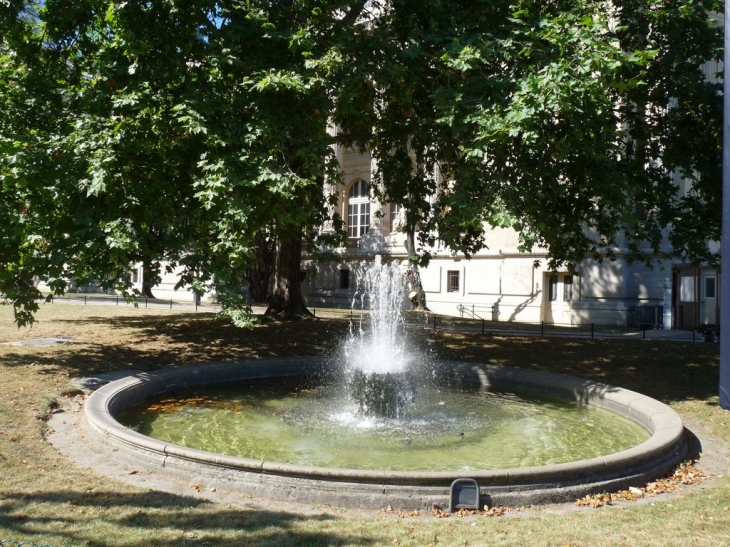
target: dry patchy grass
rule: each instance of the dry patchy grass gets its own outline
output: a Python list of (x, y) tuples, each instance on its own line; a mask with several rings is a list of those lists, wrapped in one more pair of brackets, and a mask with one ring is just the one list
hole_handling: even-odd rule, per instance
[[(275, 504), (246, 507), (212, 503), (196, 498), (135, 488), (69, 463), (42, 439), (50, 396), (72, 392), (67, 379), (118, 368), (152, 369), (187, 363), (237, 358), (332, 353), (348, 323), (336, 319), (260, 325), (251, 331), (239, 330), (211, 315), (101, 306), (45, 306), (32, 330), (15, 328), (9, 308), (0, 306), (0, 342), (24, 338), (71, 337), (74, 344), (50, 347), (0, 346), (0, 537), (53, 545), (255, 546), (394, 545), (528, 545), (543, 546), (644, 545), (649, 546), (730, 545), (730, 481), (724, 476), (698, 487), (686, 488), (673, 496), (652, 498), (650, 503), (623, 503), (597, 509), (569, 510), (549, 506), (520, 513), (520, 518), (472, 516), (444, 518), (374, 511), (368, 514), (317, 508), (299, 512), (282, 510)], [(730, 439), (727, 426), (728, 415), (717, 406), (718, 346), (672, 342), (481, 337), (477, 335), (439, 334), (430, 344), (442, 357), (550, 370), (598, 380), (641, 391), (666, 402), (726, 444)]]

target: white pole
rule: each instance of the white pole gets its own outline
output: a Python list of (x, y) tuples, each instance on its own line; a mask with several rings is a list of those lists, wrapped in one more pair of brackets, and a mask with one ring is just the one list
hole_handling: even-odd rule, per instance
[(730, 126), (730, 25), (727, 21), (730, 17), (730, 0), (725, 0), (723, 69), (724, 85), (723, 107), (724, 111), (723, 131), (722, 208), (721, 265), (721, 276), (720, 357), (720, 368), (719, 397), (721, 409), (730, 410)]

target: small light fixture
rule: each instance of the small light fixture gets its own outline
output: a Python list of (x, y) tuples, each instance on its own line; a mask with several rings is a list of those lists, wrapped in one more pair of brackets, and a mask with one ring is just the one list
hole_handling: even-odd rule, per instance
[(475, 510), (479, 510), (480, 492), (478, 483), (474, 479), (460, 478), (452, 482), (450, 490), (450, 513), (460, 509)]

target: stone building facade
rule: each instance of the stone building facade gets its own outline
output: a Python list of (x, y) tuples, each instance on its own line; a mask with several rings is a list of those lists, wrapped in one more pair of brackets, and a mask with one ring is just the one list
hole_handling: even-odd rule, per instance
[[(655, 327), (689, 329), (704, 324), (718, 324), (719, 278), (714, 270), (681, 263), (659, 262), (651, 268), (639, 263), (631, 263), (621, 248), (615, 249), (616, 261), (586, 260), (578, 265), (576, 275), (565, 269), (554, 271), (548, 269), (545, 250), (536, 249), (529, 253), (518, 252), (518, 234), (508, 229), (489, 229), (486, 239), (488, 248), (467, 259), (444, 248), (430, 248), (433, 257), (428, 266), (419, 270), (428, 306), (435, 313), (508, 321), (541, 322), (567, 324), (645, 325)], [(303, 291), (309, 307), (350, 307), (358, 289), (358, 277), (377, 253), (386, 259), (407, 262), (404, 233), (398, 230), (398, 207), (393, 204), (381, 204), (368, 196), (373, 166), (369, 154), (338, 146), (337, 151), (345, 182), (334, 189), (338, 196), (338, 212), (345, 222), (348, 232), (348, 246), (334, 250), (340, 261), (333, 263), (315, 263), (304, 258), (302, 275)]]

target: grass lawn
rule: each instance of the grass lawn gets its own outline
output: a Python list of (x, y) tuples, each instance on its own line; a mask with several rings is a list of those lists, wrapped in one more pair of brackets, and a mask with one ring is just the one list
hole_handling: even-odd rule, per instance
[(681, 487), (672, 494), (597, 508), (550, 506), (493, 516), (434, 518), (429, 514), (401, 517), (375, 506), (371, 512), (344, 511), (326, 507), (306, 507), (299, 511), (273, 503), (229, 504), (209, 502), (199, 496), (177, 495), (135, 487), (73, 464), (44, 440), (50, 403), (59, 395), (74, 396), (69, 379), (109, 370), (131, 368), (146, 370), (214, 360), (333, 353), (348, 324), (346, 319), (322, 319), (291, 323), (265, 323), (250, 331), (238, 329), (211, 314), (108, 306), (44, 305), (33, 329), (19, 329), (13, 324), (10, 306), (0, 306), (0, 343), (29, 338), (70, 337), (75, 343), (46, 347), (0, 345), (0, 540), (31, 541), (38, 545), (262, 546), (389, 545), (413, 546), (472, 545), (567, 546), (644, 545), (649, 546), (730, 545), (730, 478), (727, 474), (730, 414), (718, 408), (718, 345), (664, 341), (510, 338), (440, 333), (432, 346), (441, 357), (547, 370), (597, 380), (640, 391), (672, 406), (713, 452), (701, 457), (697, 467), (712, 476), (701, 485)]

